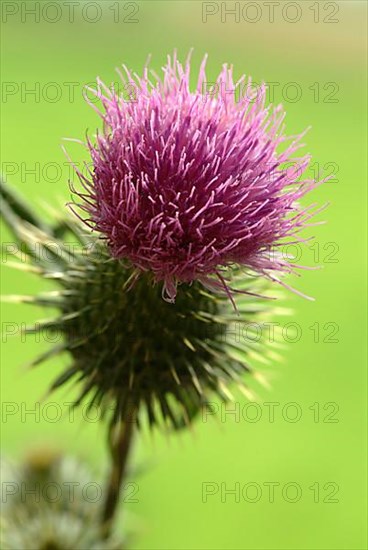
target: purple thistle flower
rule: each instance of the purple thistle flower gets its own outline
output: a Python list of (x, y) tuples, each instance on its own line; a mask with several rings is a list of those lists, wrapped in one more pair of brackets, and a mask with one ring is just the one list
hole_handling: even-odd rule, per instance
[(170, 301), (174, 301), (179, 283), (197, 280), (208, 286), (223, 287), (229, 293), (223, 273), (225, 268), (237, 264), (278, 281), (277, 273), (293, 271), (290, 263), (274, 251), (286, 243), (303, 241), (297, 235), (313, 215), (311, 207), (302, 209), (297, 201), (316, 185), (315, 181), (299, 177), (309, 165), (310, 156), (294, 157), (304, 133), (295, 137), (285, 137), (283, 123), (285, 114), (281, 106), (265, 107), (266, 86), (262, 85), (254, 96), (251, 79), (242, 78), (234, 84), (231, 66), (224, 65), (211, 92), (203, 93), (206, 86), (205, 57), (201, 65), (196, 90), (190, 91), (190, 55), (184, 68), (174, 55), (163, 69), (163, 80), (145, 69), (143, 77), (133, 76), (125, 66), (126, 77), (119, 73), (123, 82), (134, 83), (134, 101), (128, 101), (98, 80), (98, 93), (103, 106), (103, 112), (98, 111), (104, 122), (104, 134), (98, 134), (95, 145), (87, 140), (94, 167), (89, 179), (76, 170), (86, 192), (77, 192), (82, 201), (79, 205), (89, 216), (83, 221), (104, 235), (114, 258), (126, 258), (140, 271), (151, 271), (156, 281), (163, 281), (163, 296)]

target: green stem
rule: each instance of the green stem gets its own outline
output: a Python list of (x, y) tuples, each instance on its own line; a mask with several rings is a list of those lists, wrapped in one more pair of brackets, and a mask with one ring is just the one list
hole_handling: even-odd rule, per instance
[(103, 512), (102, 521), (103, 535), (107, 538), (111, 533), (113, 522), (117, 511), (122, 484), (126, 471), (133, 435), (135, 422), (133, 418), (129, 418), (127, 422), (121, 422), (109, 430), (109, 446), (111, 459), (112, 463), (110, 476), (107, 487), (107, 492)]

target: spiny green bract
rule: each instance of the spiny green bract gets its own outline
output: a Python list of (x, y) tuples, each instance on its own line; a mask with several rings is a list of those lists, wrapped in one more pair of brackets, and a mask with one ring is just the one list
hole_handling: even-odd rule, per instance
[[(137, 413), (145, 410), (150, 426), (160, 421), (177, 428), (189, 423), (215, 393), (225, 400), (232, 398), (229, 387), (234, 383), (248, 393), (242, 379), (244, 372), (253, 373), (247, 360), (261, 345), (260, 340), (247, 338), (239, 328), (259, 320), (269, 307), (266, 301), (253, 294), (264, 290), (261, 281), (249, 276), (235, 277), (232, 286), (241, 293), (235, 293), (236, 313), (227, 297), (207, 291), (200, 283), (183, 285), (174, 305), (163, 300), (159, 286), (154, 284), (151, 275), (139, 273), (119, 260), (111, 258), (105, 243), (86, 231), (76, 220), (62, 215), (54, 229), (37, 221), (37, 217), (19, 206), (20, 201), (6, 188), (4, 217), (26, 252), (29, 269), (36, 272), (42, 277), (55, 280), (60, 290), (31, 297), (14, 297), (18, 300), (58, 309), (61, 315), (26, 328), (25, 333), (52, 333), (57, 344), (32, 363), (37, 364), (61, 352), (68, 351), (72, 360), (70, 366), (52, 383), (52, 390), (73, 379), (80, 389), (76, 405), (86, 400), (88, 407), (100, 406), (102, 411), (109, 412), (112, 423), (131, 420), (133, 414), (139, 424), (143, 416)], [(237, 326), (238, 337), (233, 336)], [(71, 248), (70, 242), (79, 244)]]

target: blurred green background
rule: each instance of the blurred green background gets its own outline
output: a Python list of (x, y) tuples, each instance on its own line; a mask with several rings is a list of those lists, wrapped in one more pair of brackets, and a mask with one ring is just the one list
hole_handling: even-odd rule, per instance
[[(335, 179), (315, 191), (313, 201), (331, 204), (320, 217), (329, 223), (309, 230), (316, 237), (316, 247), (304, 250), (300, 263), (323, 266), (320, 271), (307, 271), (293, 284), (316, 299), (313, 303), (286, 292), (282, 304), (293, 309), (293, 316), (280, 323), (297, 322), (301, 332), (300, 341), (287, 343), (282, 362), (272, 363), (272, 390), (258, 389), (261, 417), (251, 423), (252, 411), (238, 422), (227, 414), (218, 423), (198, 421), (193, 432), (170, 437), (142, 435), (133, 461), (145, 470), (134, 480), (139, 484), (138, 503), (126, 504), (128, 528), (140, 531), (133, 548), (154, 549), (366, 549), (365, 496), (366, 481), (365, 458), (366, 383), (365, 376), (366, 305), (365, 274), (365, 114), (365, 2), (307, 2), (281, 2), (275, 6), (274, 22), (270, 22), (268, 3), (239, 3), (239, 21), (225, 9), (234, 9), (235, 3), (184, 1), (105, 2), (78, 2), (73, 15), (63, 1), (61, 18), (52, 6), (42, 13), (42, 1), (39, 23), (27, 11), (35, 2), (3, 2), (2, 57), (3, 76), (2, 171), (34, 205), (68, 199), (68, 169), (60, 145), (62, 137), (83, 139), (87, 128), (92, 134), (101, 123), (82, 98), (82, 87), (99, 76), (107, 82), (118, 81), (113, 69), (125, 63), (139, 74), (150, 52), (153, 68), (158, 71), (175, 47), (183, 59), (192, 46), (194, 75), (204, 53), (209, 53), (208, 78), (214, 80), (223, 62), (233, 63), (236, 75), (251, 74), (255, 81), (277, 82), (274, 101), (285, 104), (288, 133), (296, 133), (311, 125), (306, 147), (322, 170), (338, 169)], [(48, 443), (82, 456), (98, 469), (105, 463), (104, 426), (93, 422), (47, 421), (54, 413), (51, 409), (39, 417), (17, 413), (2, 419), (2, 452), (20, 458), (27, 448)], [(2, 334), (2, 400), (32, 409), (68, 357), (47, 364), (30, 373), (19, 367), (48, 345), (31, 339), (26, 344)], [(42, 286), (33, 276), (13, 271), (3, 264), (2, 293), (32, 293)], [(41, 312), (22, 306), (4, 304), (1, 324), (35, 321)], [(78, 144), (68, 144), (68, 151), (77, 162), (83, 159), (83, 150)], [(215, 493), (203, 502), (203, 483), (210, 483)], [(63, 403), (70, 400), (70, 395), (62, 391), (49, 401)], [(269, 500), (267, 483), (276, 482), (274, 502)], [(270, 421), (267, 402), (276, 403), (274, 423)], [(240, 484), (240, 499), (224, 492)], [(289, 502), (297, 485), (302, 493), (298, 502)], [(246, 398), (239, 398), (240, 412), (245, 411)], [(301, 419), (291, 423), (295, 411), (301, 411)], [(9, 234), (3, 229), (2, 241), (9, 242)], [(244, 485), (250, 490), (243, 498)], [(36, 175), (26, 171), (36, 167)], [(294, 101), (296, 90), (301, 97)]]

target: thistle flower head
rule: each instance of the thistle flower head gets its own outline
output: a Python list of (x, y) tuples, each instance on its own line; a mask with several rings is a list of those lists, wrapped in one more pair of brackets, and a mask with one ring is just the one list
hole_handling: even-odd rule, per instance
[(299, 137), (286, 137), (283, 123), (285, 114), (281, 106), (265, 107), (266, 86), (261, 86), (255, 91), (250, 78), (233, 82), (232, 67), (224, 66), (210, 91), (205, 70), (206, 59), (202, 62), (196, 88), (190, 90), (190, 59), (182, 66), (174, 54), (163, 69), (163, 79), (145, 69), (142, 79), (125, 69), (124, 82), (134, 90), (129, 100), (98, 81), (98, 93), (102, 103), (103, 133), (97, 135), (95, 144), (88, 140), (93, 167), (88, 178), (77, 170), (85, 191), (79, 193), (81, 207), (87, 214), (84, 221), (105, 236), (113, 257), (129, 259), (139, 270), (153, 273), (155, 280), (163, 282), (163, 294), (170, 302), (175, 299), (178, 283), (187, 283), (198, 280), (208, 285), (226, 285), (221, 274), (224, 267), (237, 264), (273, 277), (273, 273), (292, 270), (290, 265), (273, 251), (288, 239), (293, 240), (311, 215), (308, 209), (301, 209), (296, 202), (316, 184), (311, 180), (300, 178), (310, 160), (308, 155), (296, 159), (292, 156), (301, 146)]

